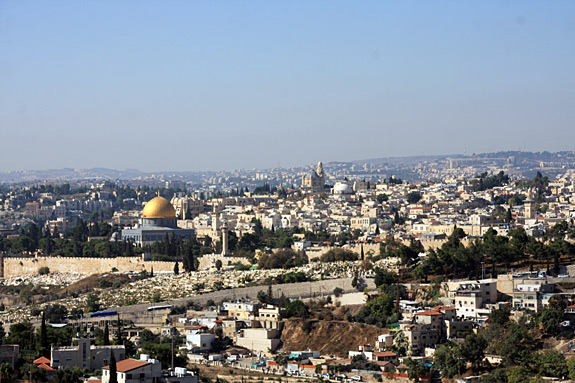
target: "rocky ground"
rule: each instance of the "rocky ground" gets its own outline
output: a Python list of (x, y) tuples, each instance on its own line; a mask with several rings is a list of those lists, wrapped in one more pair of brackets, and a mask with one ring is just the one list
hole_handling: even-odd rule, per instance
[(303, 326), (303, 320), (297, 318), (285, 321), (281, 337), (282, 343), (282, 349), (291, 350), (304, 350), (309, 348), (315, 351), (320, 351), (322, 355), (334, 355), (340, 357), (347, 357), (348, 350), (356, 350), (358, 344), (370, 344), (373, 346), (377, 340), (378, 336), (390, 331), (376, 326), (359, 323), (353, 323), (342, 321), (311, 320), (309, 324), (309, 328)]
[[(46, 286), (47, 290), (56, 286), (61, 288), (56, 300), (48, 300), (49, 296), (40, 296), (45, 302), (37, 304), (26, 303), (10, 307), (0, 314), (0, 321), (7, 323), (19, 322), (29, 318), (32, 307), (41, 308), (47, 304), (62, 304), (70, 310), (77, 307), (89, 312), (86, 301), (90, 294), (97, 295), (102, 307), (114, 307), (173, 300), (190, 297), (213, 291), (265, 284), (268, 279), (290, 272), (301, 272), (315, 280), (350, 277), (357, 273), (365, 277), (372, 276), (373, 272), (360, 261), (351, 262), (313, 263), (289, 270), (279, 269), (268, 270), (226, 271), (214, 270), (175, 274), (157, 274), (152, 277), (131, 281), (125, 276), (120, 279), (120, 273), (112, 273), (89, 277), (74, 273), (68, 274), (26, 275), (0, 279), (0, 285), (9, 286), (21, 286), (30, 284), (36, 286)], [(397, 259), (386, 259), (377, 262), (373, 266), (388, 269), (396, 265)], [(110, 284), (118, 279), (124, 280), (120, 286), (104, 287), (97, 281), (106, 280)], [(136, 277), (139, 273), (133, 273), (132, 277)]]

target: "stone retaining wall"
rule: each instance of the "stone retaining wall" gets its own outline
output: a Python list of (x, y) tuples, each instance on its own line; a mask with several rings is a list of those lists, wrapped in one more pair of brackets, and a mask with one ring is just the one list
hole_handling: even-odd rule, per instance
[(25, 274), (38, 274), (39, 269), (43, 267), (48, 267), (51, 272), (76, 272), (87, 275), (101, 273), (111, 272), (114, 267), (119, 271), (140, 271), (145, 270), (149, 272), (153, 269), (154, 272), (173, 271), (175, 262), (155, 261), (145, 261), (138, 257), (95, 258), (85, 257), (52, 257), (48, 256), (26, 257), (12, 257), (0, 256), (0, 277), (17, 276)]

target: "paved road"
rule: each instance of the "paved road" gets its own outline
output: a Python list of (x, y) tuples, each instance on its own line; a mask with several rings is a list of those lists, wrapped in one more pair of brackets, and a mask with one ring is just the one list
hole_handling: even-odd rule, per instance
[[(181, 299), (150, 304), (142, 304), (112, 308), (108, 310), (114, 310), (120, 313), (131, 313), (141, 311), (146, 311), (149, 306), (154, 305), (185, 305), (190, 301), (201, 305), (205, 304), (209, 300), (216, 302), (246, 298), (256, 300), (259, 291), (263, 291), (267, 293), (269, 286), (264, 285), (260, 286), (256, 286), (221, 290)], [(282, 294), (289, 298), (296, 298), (301, 299), (333, 294), (333, 290), (338, 287), (342, 289), (344, 293), (357, 292), (357, 289), (351, 286), (352, 278), (340, 278), (338, 279), (329, 279), (318, 281), (276, 285), (272, 285), (272, 292), (275, 297), (281, 296)], [(372, 279), (365, 279), (364, 284), (371, 289), (376, 288)]]

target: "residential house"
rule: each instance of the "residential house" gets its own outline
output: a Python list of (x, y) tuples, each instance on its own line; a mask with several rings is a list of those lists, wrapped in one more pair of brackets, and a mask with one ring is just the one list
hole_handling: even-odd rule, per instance
[(555, 284), (546, 283), (542, 281), (532, 281), (534, 282), (521, 283), (515, 284), (513, 292), (513, 310), (523, 310), (537, 313), (542, 309), (547, 306), (549, 300), (555, 293)]
[[(141, 355), (142, 360), (128, 359), (117, 362), (116, 366), (117, 372), (117, 383), (158, 383), (162, 382), (161, 363), (156, 360), (147, 358), (147, 355)], [(108, 365), (102, 368), (102, 383), (109, 383), (111, 378), (110, 373), (110, 366)]]
[(109, 363), (113, 351), (116, 360), (121, 361), (125, 359), (126, 353), (124, 345), (117, 345), (99, 346), (91, 345), (91, 340), (87, 338), (74, 338), (72, 346), (57, 347), (51, 346), (51, 361), (50, 365), (54, 368), (68, 368), (77, 367), (93, 371), (101, 368)]
[(484, 316), (488, 316), (490, 310), (487, 306), (497, 302), (497, 280), (489, 280), (487, 281), (467, 282), (459, 284), (456, 289), (452, 292), (453, 300), (453, 304), (456, 309), (456, 315), (459, 317), (471, 318), (475, 319)]

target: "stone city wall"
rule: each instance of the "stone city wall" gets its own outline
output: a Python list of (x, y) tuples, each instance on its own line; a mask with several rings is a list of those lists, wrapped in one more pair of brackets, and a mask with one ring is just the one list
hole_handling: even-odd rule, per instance
[[(309, 247), (304, 249), (307, 256), (309, 260), (320, 257), (327, 252), (332, 249), (339, 248), (326, 246), (324, 247)], [(380, 243), (364, 243), (363, 245), (364, 257), (375, 256), (379, 255), (380, 251)], [(360, 243), (346, 248), (360, 255), (362, 247)]]
[(145, 261), (140, 257), (127, 257), (105, 258), (44, 256), (30, 257), (5, 257), (0, 257), (1, 264), (0, 271), (0, 277), (16, 276), (26, 274), (38, 274), (38, 270), (43, 267), (48, 267), (51, 272), (59, 272), (66, 273), (75, 272), (88, 275), (93, 274), (111, 272), (114, 267), (119, 271), (142, 271), (142, 270), (158, 272), (167, 271), (172, 272), (174, 268), (174, 262), (154, 261)]
[[(434, 239), (430, 240), (422, 240), (420, 241), (426, 251), (433, 249), (435, 250), (439, 248), (444, 244), (448, 242), (448, 239)], [(467, 238), (463, 238), (462, 240), (461, 238), (461, 243), (466, 247), (467, 247), (471, 244), (472, 240)], [(409, 246), (409, 241), (404, 241), (405, 245)]]

